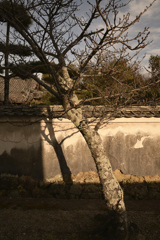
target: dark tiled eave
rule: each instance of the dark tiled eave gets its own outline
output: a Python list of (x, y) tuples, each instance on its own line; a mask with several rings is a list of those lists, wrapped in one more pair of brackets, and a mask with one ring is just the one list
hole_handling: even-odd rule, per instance
[[(116, 110), (112, 108), (108, 107), (100, 106), (92, 106), (86, 105), (88, 106), (83, 106), (83, 112), (86, 117), (96, 117), (104, 115), (107, 116), (111, 115), (117, 118), (123, 117), (128, 118), (136, 117), (137, 118), (145, 117), (146, 118), (155, 117), (159, 118), (160, 116), (160, 106), (153, 107), (149, 106), (135, 106), (123, 108)], [(5, 116), (15, 116), (13, 117), (20, 116), (25, 116), (32, 117), (30, 116), (45, 117), (49, 117), (56, 118), (65, 117), (65, 114), (62, 106), (58, 105), (52, 106), (44, 106), (40, 105), (36, 106), (17, 106), (13, 105), (15, 106), (0, 106), (0, 117)]]

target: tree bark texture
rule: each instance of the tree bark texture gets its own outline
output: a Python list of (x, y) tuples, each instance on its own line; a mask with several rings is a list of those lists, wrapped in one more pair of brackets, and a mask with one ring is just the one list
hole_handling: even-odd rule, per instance
[(104, 198), (108, 208), (107, 216), (106, 229), (106, 236), (107, 240), (110, 239), (115, 240), (113, 239), (123, 240), (128, 239), (128, 224), (126, 211), (124, 201), (123, 191), (113, 173), (111, 165), (109, 160), (107, 156), (103, 145), (102, 140), (99, 134), (95, 129), (91, 128), (86, 119), (84, 121), (82, 111), (79, 107), (78, 109), (73, 108), (67, 111), (67, 114), (69, 118), (79, 130), (83, 136), (90, 150), (96, 166), (102, 186), (104, 195)]

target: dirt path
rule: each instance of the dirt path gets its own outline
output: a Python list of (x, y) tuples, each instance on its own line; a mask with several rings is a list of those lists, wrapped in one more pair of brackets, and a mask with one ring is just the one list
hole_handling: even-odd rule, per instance
[[(50, 198), (46, 199), (20, 198), (16, 199), (0, 198), (0, 240), (66, 240), (102, 240), (103, 238), (100, 233), (96, 233), (97, 227), (103, 223), (106, 210), (105, 204), (103, 200), (78, 200), (54, 199)], [(142, 201), (127, 201), (126, 205), (129, 218), (130, 219), (137, 223), (142, 232), (146, 236), (146, 240), (160, 240), (160, 201)]]

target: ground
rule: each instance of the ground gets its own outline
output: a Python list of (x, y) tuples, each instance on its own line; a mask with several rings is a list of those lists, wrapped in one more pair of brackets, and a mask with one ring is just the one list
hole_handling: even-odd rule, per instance
[[(104, 200), (99, 199), (95, 200), (84, 199), (78, 200), (74, 199), (34, 198), (12, 198), (0, 197), (0, 240), (67, 240), (104, 240), (103, 235), (101, 231), (101, 227), (105, 219), (106, 208)], [(146, 240), (160, 240), (160, 200), (126, 200), (126, 206), (129, 218), (137, 224), (146, 238)]]

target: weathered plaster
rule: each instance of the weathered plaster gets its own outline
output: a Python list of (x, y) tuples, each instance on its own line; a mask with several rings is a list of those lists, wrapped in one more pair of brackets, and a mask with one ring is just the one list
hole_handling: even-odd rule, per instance
[[(80, 172), (84, 172), (92, 170), (96, 171), (95, 165), (84, 139), (78, 131), (74, 126), (69, 120), (65, 119), (57, 120), (59, 119), (54, 119), (51, 121), (41, 121), (41, 128), (42, 150), (43, 168), (44, 178), (52, 177), (60, 172), (61, 167), (67, 168), (67, 165), (72, 174), (77, 174)], [(58, 151), (59, 155), (55, 152)]]
[(104, 144), (108, 155), (111, 161), (114, 170), (117, 168), (122, 170), (125, 174), (144, 175), (154, 175), (160, 173), (160, 151), (159, 147), (160, 137), (160, 123), (159, 119), (155, 118), (138, 119), (136, 118), (128, 119), (122, 118), (124, 119), (117, 119), (109, 123), (107, 126), (100, 130), (100, 133), (103, 139)]
[(40, 140), (39, 129), (39, 124), (37, 124), (26, 126), (21, 126), (21, 127), (7, 123), (1, 123), (0, 126), (0, 153), (1, 155), (4, 151), (5, 150), (9, 155), (13, 148), (22, 149), (28, 150), (26, 149), (34, 144), (35, 146), (35, 148), (37, 148), (36, 143), (37, 142)]
[[(47, 118), (39, 122), (34, 122), (32, 116), (30, 119), (31, 124), (24, 124), (24, 117), (15, 117), (13, 118), (8, 118), (6, 123), (4, 117), (2, 122), (0, 118), (0, 173), (5, 172), (22, 174), (29, 174), (37, 178), (51, 178), (62, 172), (65, 174), (71, 173), (75, 175), (81, 172), (96, 171), (95, 165), (88, 148), (84, 139), (78, 131), (70, 121), (66, 119), (52, 119), (52, 121)], [(160, 151), (159, 147), (160, 143), (160, 118), (119, 118), (110, 122), (99, 130), (107, 154), (111, 162), (113, 169), (121, 169), (125, 174), (144, 175), (155, 175), (160, 173)]]

